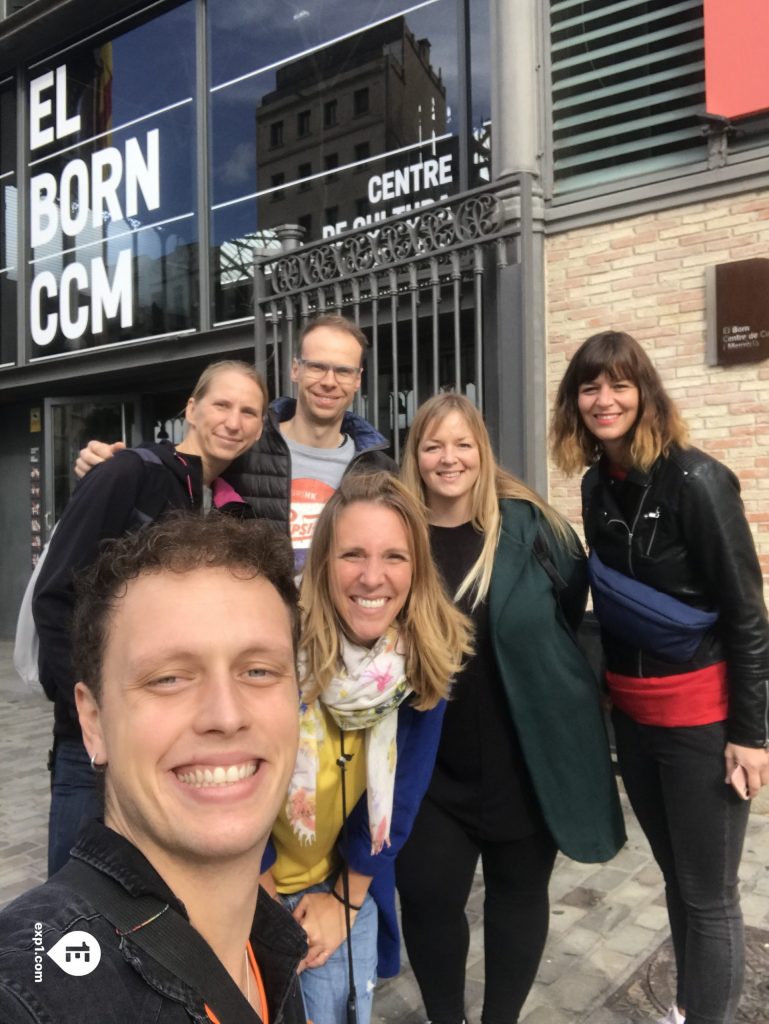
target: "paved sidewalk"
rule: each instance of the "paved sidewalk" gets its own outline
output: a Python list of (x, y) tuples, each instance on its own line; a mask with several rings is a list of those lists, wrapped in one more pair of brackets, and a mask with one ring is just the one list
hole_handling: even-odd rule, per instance
[[(619, 855), (606, 866), (582, 865), (559, 857), (551, 886), (551, 923), (549, 940), (536, 982), (521, 1019), (526, 1024), (650, 1024), (671, 1001), (673, 977), (661, 878), (636, 821), (625, 804), (629, 841)], [(45, 766), (52, 720), (51, 706), (40, 694), (25, 689), (12, 672), (9, 643), (0, 643), (0, 871), (0, 906), (45, 877), (49, 780)], [(745, 995), (738, 1020), (744, 1024), (767, 1024), (769, 1000), (769, 793), (751, 815), (741, 873), (743, 906), (749, 938), (748, 975)], [(375, 1000), (373, 1024), (423, 1024), (424, 1016), (414, 978), (406, 964), (399, 977), (380, 985)], [(483, 885), (478, 874), (469, 905), (471, 937), (467, 990), (469, 1020), (479, 1022), (483, 985), (482, 917)]]

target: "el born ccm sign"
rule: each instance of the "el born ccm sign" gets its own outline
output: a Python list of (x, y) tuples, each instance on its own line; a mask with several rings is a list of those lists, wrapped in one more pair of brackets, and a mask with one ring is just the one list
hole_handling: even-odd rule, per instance
[[(89, 162), (78, 157), (67, 162), (56, 177), (50, 172), (37, 173), (30, 178), (30, 242), (35, 252), (60, 237), (61, 251), (71, 247), (66, 242), (84, 233), (88, 242), (104, 241), (104, 224), (129, 220), (138, 214), (140, 196), (149, 211), (160, 207), (159, 129), (152, 129), (141, 138), (128, 138), (122, 151), (111, 145), (91, 153)], [(120, 317), (121, 328), (133, 326), (132, 254), (130, 244), (118, 253), (111, 282), (104, 257), (99, 255), (86, 262), (67, 262), (58, 279), (52, 271), (43, 269), (33, 276), (30, 294), (30, 326), (33, 342), (41, 347), (52, 343), (59, 330), (70, 341), (82, 337), (89, 328), (96, 335), (104, 329), (104, 321)], [(67, 116), (67, 70), (65, 64), (30, 81), (30, 152), (80, 132), (80, 115)], [(58, 312), (45, 312), (50, 300), (58, 298)], [(88, 304), (79, 304), (79, 294), (91, 292)], [(121, 204), (118, 191), (124, 186), (125, 209)]]

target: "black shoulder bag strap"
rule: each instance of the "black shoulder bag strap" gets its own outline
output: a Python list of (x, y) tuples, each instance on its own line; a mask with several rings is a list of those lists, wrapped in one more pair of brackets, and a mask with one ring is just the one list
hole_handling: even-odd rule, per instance
[(559, 602), (561, 592), (567, 588), (567, 584), (557, 569), (552, 560), (552, 556), (548, 542), (541, 530), (537, 530), (533, 545), (533, 551), (539, 563), (551, 581), (556, 598)]
[(204, 939), (181, 914), (154, 896), (132, 897), (116, 882), (83, 861), (72, 859), (57, 874), (57, 879), (84, 897), (113, 925), (120, 936), (130, 936), (131, 942), (145, 951), (159, 964), (201, 996), (222, 1024), (262, 1024), (260, 1018)]

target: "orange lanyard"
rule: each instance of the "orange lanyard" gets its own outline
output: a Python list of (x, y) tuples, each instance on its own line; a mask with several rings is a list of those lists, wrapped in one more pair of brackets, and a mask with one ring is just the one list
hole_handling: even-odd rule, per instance
[[(252, 973), (255, 979), (260, 1002), (262, 1024), (269, 1024), (269, 1015), (265, 989), (263, 981), (250, 941), (247, 941), (247, 950), (248, 958)], [(220, 1024), (220, 1022), (212, 1010), (205, 1004), (205, 1010), (212, 1024)]]

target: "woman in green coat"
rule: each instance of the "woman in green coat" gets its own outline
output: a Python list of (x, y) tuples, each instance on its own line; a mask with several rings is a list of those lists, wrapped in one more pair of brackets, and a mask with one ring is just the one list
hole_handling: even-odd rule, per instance
[(419, 407), (408, 437), (402, 473), (405, 484), (425, 501), (430, 518), (432, 552), (451, 593), (476, 624), (476, 651), (456, 679), (446, 713), (433, 777), (410, 836), (396, 864), (405, 944), (432, 1024), (460, 1024), (464, 1019), (464, 979), (469, 937), (465, 909), (478, 859), (482, 860), (485, 885), (484, 927), (485, 965), (484, 1024), (509, 1024), (517, 1020), (536, 973), (546, 940), (549, 912), (548, 885), (557, 849), (580, 862), (608, 861), (624, 843), (624, 829), (611, 764), (597, 681), (573, 637), (585, 608), (587, 587), (583, 552), (570, 526), (537, 494), (496, 465), (485, 425), (476, 408), (463, 396), (443, 393)]

